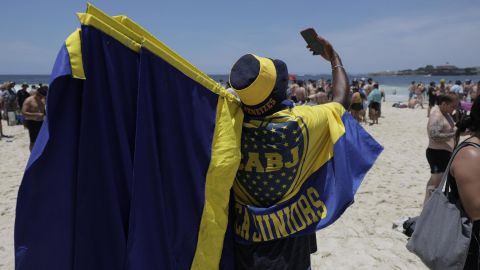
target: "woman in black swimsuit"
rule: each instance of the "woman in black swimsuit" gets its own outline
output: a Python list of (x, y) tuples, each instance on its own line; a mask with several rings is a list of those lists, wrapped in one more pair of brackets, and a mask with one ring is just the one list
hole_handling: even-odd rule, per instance
[(480, 250), (480, 100), (478, 97), (474, 103), (469, 117), (466, 117), (457, 124), (456, 143), (458, 144), (460, 134), (467, 133), (473, 135), (465, 141), (471, 143), (470, 146), (463, 147), (458, 153), (453, 160), (449, 174), (452, 184), (452, 191), (457, 190), (464, 209), (466, 213), (473, 223), (473, 228), (469, 252), (464, 269), (480, 269), (480, 258), (479, 254)]

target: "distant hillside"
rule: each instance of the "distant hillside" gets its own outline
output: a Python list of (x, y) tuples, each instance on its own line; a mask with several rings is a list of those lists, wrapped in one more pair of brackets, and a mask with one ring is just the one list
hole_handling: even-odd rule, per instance
[(444, 76), (467, 75), (480, 75), (480, 67), (475, 67), (459, 68), (453, 65), (447, 65), (442, 65), (434, 67), (433, 65), (427, 65), (427, 66), (415, 69), (409, 69), (397, 71), (385, 71), (379, 72), (369, 73), (370, 76), (395, 75), (433, 75), (431, 76), (439, 75)]

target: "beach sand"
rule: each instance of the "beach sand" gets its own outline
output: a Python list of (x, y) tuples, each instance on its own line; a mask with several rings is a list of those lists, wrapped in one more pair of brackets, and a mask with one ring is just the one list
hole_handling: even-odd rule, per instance
[[(318, 252), (312, 256), (312, 269), (427, 269), (416, 256), (410, 253), (405, 247), (407, 237), (400, 232), (392, 229), (392, 224), (402, 217), (419, 215), (423, 200), (425, 185), (429, 177), (429, 167), (424, 154), (428, 143), (426, 132), (426, 110), (416, 109), (416, 110), (392, 108), (390, 103), (383, 103), (382, 108), (383, 117), (379, 119), (379, 125), (372, 126), (364, 125), (366, 129), (385, 149), (364, 180), (356, 195), (354, 204), (348, 208), (342, 217), (329, 227), (317, 232)], [(0, 140), (0, 270), (14, 269), (13, 230), (17, 192), (29, 154), (28, 147), (28, 133), (22, 126), (8, 127), (3, 120), (4, 133), (16, 136), (10, 140)]]

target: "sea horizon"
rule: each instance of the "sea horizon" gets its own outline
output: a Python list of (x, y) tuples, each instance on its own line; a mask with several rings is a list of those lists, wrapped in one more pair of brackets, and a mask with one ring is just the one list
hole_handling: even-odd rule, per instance
[[(386, 93), (387, 97), (390, 101), (406, 101), (408, 96), (408, 89), (412, 81), (428, 84), (432, 81), (438, 83), (441, 79), (445, 79), (447, 82), (459, 80), (463, 82), (467, 80), (471, 80), (476, 84), (480, 79), (480, 75), (470, 76), (460, 75), (462, 76), (436, 76), (414, 75), (393, 75), (371, 76), (367, 74), (348, 74), (348, 76), (350, 81), (357, 79), (357, 80), (371, 78), (380, 84), (380, 88)], [(7, 81), (14, 81), (16, 84), (16, 90), (20, 89), (21, 84), (25, 83), (31, 85), (37, 85), (40, 83), (47, 85), (50, 83), (50, 75), (46, 74), (0, 74), (0, 83)], [(299, 80), (310, 80), (331, 79), (331, 74), (295, 74), (298, 81)], [(228, 74), (207, 74), (213, 79), (220, 83), (224, 84), (228, 80), (229, 76)]]

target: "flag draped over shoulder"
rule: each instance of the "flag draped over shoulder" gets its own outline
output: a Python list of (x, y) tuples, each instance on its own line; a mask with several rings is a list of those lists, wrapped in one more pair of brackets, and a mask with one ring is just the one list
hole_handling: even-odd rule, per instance
[(353, 201), (354, 195), (365, 175), (383, 149), (344, 109), (338, 102), (315, 106), (300, 106), (278, 112), (261, 119), (245, 119), (241, 144), (242, 159), (235, 182), (235, 233), (239, 242), (259, 242), (310, 234), (333, 223)]
[[(219, 267), (227, 224), (230, 191), (240, 159), (239, 144), (243, 114), (234, 97), (212, 80), (126, 17), (109, 17), (89, 4), (87, 13), (78, 14), (82, 26), (67, 39), (58, 56), (52, 75), (47, 104), (47, 117), (30, 159), (19, 191), (15, 229), (16, 269), (213, 269)], [(230, 259), (224, 259), (225, 265), (232, 265)]]
[[(60, 269), (233, 269), (232, 244), (234, 234), (237, 241), (264, 241), (310, 233), (335, 221), (352, 202), (354, 194), (364, 176), (382, 149), (339, 105), (322, 105), (328, 125), (321, 133), (310, 131), (307, 118), (297, 116), (309, 113), (307, 107), (283, 111), (266, 120), (245, 119), (239, 103), (233, 95), (126, 16), (111, 17), (89, 4), (86, 13), (77, 14), (82, 25), (65, 42), (58, 55), (52, 74), (47, 103), (47, 116), (31, 155), (19, 190), (15, 226), (15, 262), (17, 270)], [(274, 167), (289, 167), (285, 174), (264, 184), (270, 178), (259, 174), (263, 165), (275, 171)], [(274, 139), (275, 151), (258, 150), (248, 139)], [(254, 188), (266, 188), (275, 190), (271, 197), (255, 194)], [(241, 183), (251, 176), (259, 177), (259, 182)], [(244, 194), (231, 201), (232, 186), (236, 194)], [(274, 201), (280, 201), (272, 206), (259, 207)], [(282, 141), (288, 137), (295, 145)]]

